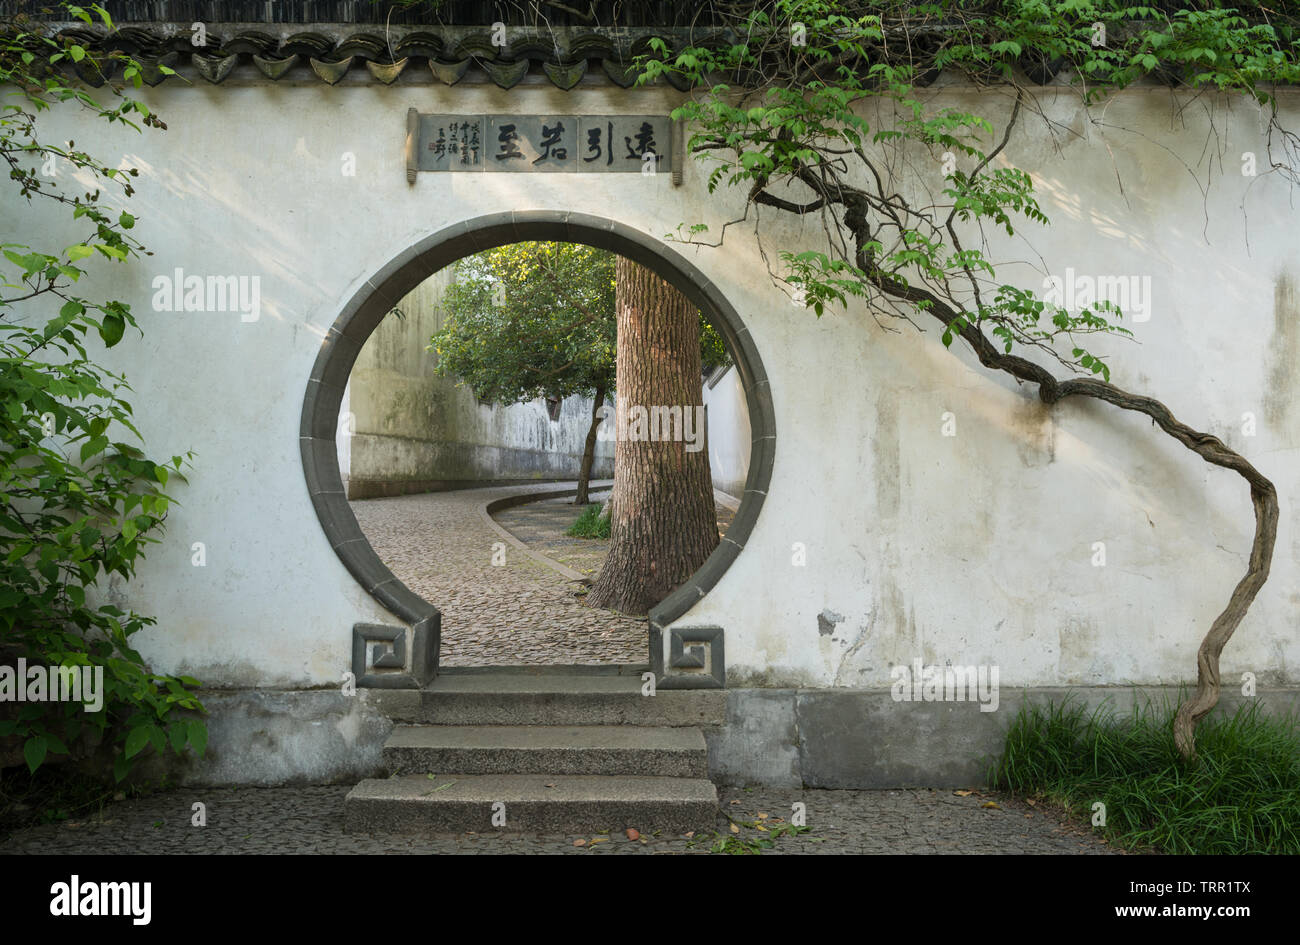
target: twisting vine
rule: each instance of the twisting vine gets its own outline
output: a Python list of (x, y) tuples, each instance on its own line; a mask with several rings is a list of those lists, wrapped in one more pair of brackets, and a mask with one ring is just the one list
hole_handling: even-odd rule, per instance
[[(781, 252), (785, 281), (797, 287), (817, 314), (854, 296), (909, 322), (919, 313), (939, 320), (945, 346), (959, 338), (984, 366), (1034, 386), (1047, 405), (1080, 396), (1141, 414), (1207, 463), (1237, 472), (1249, 485), (1256, 525), (1248, 567), (1199, 647), (1197, 690), (1175, 716), (1174, 739), (1183, 757), (1195, 758), (1195, 727), (1220, 698), (1219, 656), (1269, 576), (1279, 517), (1277, 490), (1252, 464), (1216, 437), (1182, 423), (1164, 403), (1113, 384), (1105, 357), (1087, 349), (1087, 335), (1128, 336), (1119, 307), (1101, 300), (1075, 313), (998, 279), (995, 265), (985, 254), (988, 225), (1014, 235), (1020, 220), (1046, 224), (1028, 173), (994, 164), (1035, 99), (1027, 84), (1070, 79), (1090, 106), (1139, 80), (1151, 79), (1249, 96), (1267, 111), (1270, 170), (1297, 182), (1296, 137), (1279, 120), (1273, 84), (1300, 82), (1300, 19), (1278, 16), (1263, 3), (1224, 4), (1188, 1), (1137, 6), (1109, 0), (960, 0), (923, 4), (779, 0), (759, 5), (711, 5), (710, 12), (734, 12), (726, 32), (675, 50), (657, 39), (640, 63), (642, 83), (670, 74), (696, 91), (673, 115), (692, 124), (691, 151), (715, 165), (709, 177), (710, 192), (722, 184), (746, 186), (745, 218), (753, 207), (820, 219), (823, 248)], [(1014, 90), (1014, 103), (999, 142), (986, 152), (979, 141), (995, 129), (986, 117), (952, 108), (927, 106), (915, 92), (947, 68), (957, 68), (979, 84), (999, 83)], [(913, 198), (886, 153), (910, 145), (961, 154), (975, 163), (969, 174), (952, 168), (939, 201)], [(874, 130), (862, 113), (872, 100), (893, 110)], [(1071, 373), (1062, 379), (1028, 355), (1046, 357)]]

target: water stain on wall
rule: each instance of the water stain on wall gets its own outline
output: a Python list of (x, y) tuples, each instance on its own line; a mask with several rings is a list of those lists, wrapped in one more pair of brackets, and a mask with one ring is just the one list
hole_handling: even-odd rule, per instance
[(1058, 683), (1065, 685), (1092, 685), (1103, 684), (1113, 677), (1113, 666), (1104, 651), (1102, 636), (1096, 627), (1084, 617), (1070, 617), (1058, 628)]
[(1011, 415), (1011, 430), (1021, 462), (1027, 468), (1034, 468), (1052, 464), (1055, 460), (1056, 436), (1056, 426), (1053, 420), (1051, 407), (1035, 397), (1018, 405)]
[(881, 518), (896, 517), (899, 511), (901, 487), (900, 479), (901, 475), (898, 426), (898, 402), (896, 393), (891, 390), (882, 390), (876, 401), (876, 421), (874, 434), (872, 438), (872, 448), (875, 455), (875, 477), (877, 512)]
[(1269, 365), (1268, 381), (1263, 393), (1263, 413), (1268, 422), (1279, 432), (1285, 431), (1293, 443), (1300, 435), (1296, 420), (1300, 418), (1291, 408), (1294, 397), (1294, 377), (1300, 358), (1300, 300), (1295, 281), (1290, 274), (1284, 272), (1276, 279), (1274, 296), (1274, 327), (1269, 346)]

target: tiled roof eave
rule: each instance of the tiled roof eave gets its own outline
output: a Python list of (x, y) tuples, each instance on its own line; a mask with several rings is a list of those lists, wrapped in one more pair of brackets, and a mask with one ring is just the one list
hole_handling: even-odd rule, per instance
[(610, 82), (622, 84), (634, 57), (646, 49), (651, 35), (681, 41), (674, 30), (560, 28), (544, 33), (515, 30), (505, 48), (494, 47), (491, 32), (482, 28), (405, 26), (388, 29), (332, 24), (205, 23), (207, 45), (194, 46), (192, 24), (121, 23), (111, 32), (90, 30), (79, 24), (52, 24), (53, 35), (77, 42), (93, 54), (73, 67), (82, 79), (95, 87), (112, 78), (117, 65), (108, 61), (106, 76), (95, 62), (117, 50), (131, 55), (142, 64), (144, 81), (155, 86), (174, 78), (158, 67), (165, 66), (186, 80), (221, 84), (268, 80), (297, 86), (299, 80), (355, 84), (357, 75), (377, 83), (429, 84), (489, 81), (508, 89), (539, 75), (558, 89)]
[[(114, 77), (118, 64), (101, 56), (117, 50), (132, 55), (141, 63), (143, 81), (154, 87), (172, 79), (237, 86), (271, 82), (291, 87), (368, 84), (426, 85), (493, 84), (503, 89), (548, 84), (561, 90), (597, 86), (631, 87), (636, 74), (631, 67), (637, 55), (648, 51), (650, 38), (662, 38), (670, 48), (729, 40), (725, 34), (678, 28), (606, 28), (560, 27), (544, 32), (514, 29), (505, 48), (494, 47), (492, 31), (479, 27), (277, 23), (205, 23), (208, 45), (195, 47), (191, 23), (123, 22), (110, 32), (86, 29), (83, 24), (50, 24), (50, 33), (84, 45), (92, 54), (71, 67), (84, 82), (95, 87)], [(1026, 78), (1039, 86), (1055, 82), (1064, 63), (1021, 61)], [(916, 85), (929, 85), (939, 74), (932, 69), (917, 73)], [(682, 92), (688, 87), (679, 77), (668, 75), (665, 81)], [(107, 75), (102, 74), (96, 61), (106, 61)], [(1167, 84), (1177, 84), (1176, 77), (1166, 76)]]

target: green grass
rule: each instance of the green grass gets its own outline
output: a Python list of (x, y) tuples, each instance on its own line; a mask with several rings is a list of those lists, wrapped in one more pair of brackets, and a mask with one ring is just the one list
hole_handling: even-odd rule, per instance
[(565, 533), (569, 537), (596, 539), (609, 539), (611, 526), (609, 518), (600, 518), (601, 504), (593, 503), (587, 505), (579, 517)]
[(1096, 801), (1105, 804), (1106, 826), (1095, 828), (1118, 846), (1177, 854), (1300, 854), (1300, 731), (1294, 718), (1270, 718), (1261, 714), (1256, 703), (1243, 704), (1235, 713), (1212, 715), (1196, 729), (1197, 762), (1185, 763), (1173, 746), (1172, 725), (1176, 705), (1142, 706), (1130, 717), (1118, 718), (1110, 707), (1091, 713), (1068, 701), (1061, 705), (1022, 707), (1007, 734), (1003, 755), (993, 763), (989, 775), (992, 786), (1061, 803), (1073, 814), (1091, 822)]

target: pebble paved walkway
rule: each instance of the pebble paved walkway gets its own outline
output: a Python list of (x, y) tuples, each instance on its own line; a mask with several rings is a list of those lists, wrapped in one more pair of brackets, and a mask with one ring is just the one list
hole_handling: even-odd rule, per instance
[[(451, 666), (545, 664), (639, 664), (647, 661), (647, 627), (645, 619), (585, 607), (575, 592), (578, 586), (509, 545), (484, 522), (479, 509), (489, 500), (526, 491), (553, 491), (564, 487), (558, 485), (498, 487), (352, 501), (351, 505), (361, 528), (379, 557), (408, 588), (436, 605), (442, 612), (441, 664)], [(504, 565), (493, 565), (494, 546), (498, 553), (504, 548)]]
[[(720, 814), (714, 832), (691, 837), (650, 835), (630, 841), (620, 824), (608, 834), (568, 835), (532, 835), (504, 833), (355, 836), (343, 833), (343, 801), (351, 786), (232, 789), (186, 789), (108, 804), (101, 813), (60, 824), (29, 828), (0, 843), (0, 854), (131, 854), (135, 853), (310, 854), (468, 853), (473, 854), (567, 853), (589, 855), (662, 853), (669, 854), (708, 853), (721, 837), (750, 842), (770, 835), (750, 826), (790, 817), (794, 802), (805, 804), (808, 833), (779, 838), (767, 852), (802, 854), (1107, 854), (1115, 852), (1078, 825), (1064, 822), (1060, 814), (999, 795), (956, 796), (951, 790), (875, 791), (720, 789)], [(207, 826), (191, 826), (191, 806), (198, 800), (207, 806)], [(731, 833), (731, 821), (737, 821), (739, 833)]]

